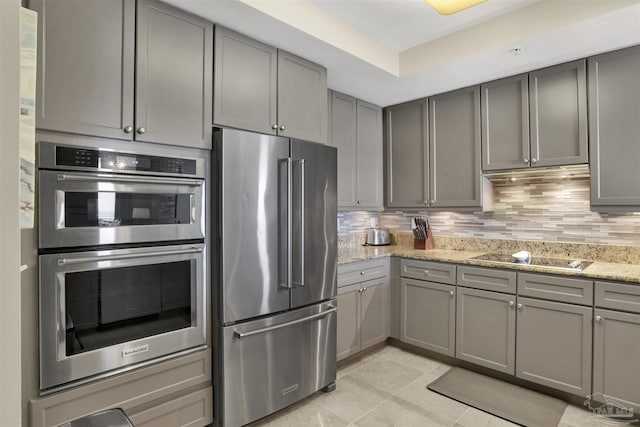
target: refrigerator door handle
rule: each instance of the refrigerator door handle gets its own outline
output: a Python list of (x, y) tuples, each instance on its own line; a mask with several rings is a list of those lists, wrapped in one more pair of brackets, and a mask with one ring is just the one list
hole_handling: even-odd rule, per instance
[(305, 161), (303, 157), (299, 161), (301, 172), (301, 181), (300, 185), (301, 189), (301, 232), (301, 248), (300, 255), (301, 273), (299, 285), (301, 287), (305, 286), (305, 219)]
[(242, 332), (234, 331), (234, 336), (240, 339), (252, 336), (265, 333), (287, 327), (302, 323), (324, 317), (338, 310), (338, 308), (334, 307), (326, 311), (291, 321), (280, 324), (259, 329), (248, 332)]
[(292, 160), (289, 156), (287, 159), (287, 278), (286, 285), (288, 289), (292, 289), (293, 251), (292, 244), (293, 222), (293, 205), (292, 182)]

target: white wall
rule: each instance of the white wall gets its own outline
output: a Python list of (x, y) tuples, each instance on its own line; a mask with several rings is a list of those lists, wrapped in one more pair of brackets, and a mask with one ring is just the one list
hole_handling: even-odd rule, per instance
[(20, 0), (0, 0), (0, 27), (2, 31), (0, 37), (0, 230), (0, 426), (18, 426), (22, 425), (21, 414), (21, 317), (20, 308), (21, 304), (19, 267), (20, 261), (19, 204), (19, 36)]

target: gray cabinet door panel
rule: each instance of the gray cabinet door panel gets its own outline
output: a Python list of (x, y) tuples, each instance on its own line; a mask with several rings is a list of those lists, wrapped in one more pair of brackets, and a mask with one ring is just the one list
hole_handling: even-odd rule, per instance
[(361, 349), (365, 349), (373, 345), (383, 341), (389, 336), (388, 305), (388, 278), (384, 278), (361, 283), (362, 290), (361, 295), (361, 311), (360, 334), (360, 341)]
[(457, 287), (456, 333), (456, 357), (463, 360), (513, 375), (515, 371), (515, 327), (516, 319), (514, 295)]
[(278, 135), (288, 137), (323, 143), (327, 142), (328, 117), (327, 98), (327, 73), (326, 68), (284, 51), (278, 50), (278, 81), (277, 85), (278, 121)]
[(211, 149), (213, 27), (211, 23), (155, 0), (139, 0), (137, 4), (136, 72), (136, 140), (186, 146), (198, 148)]
[(531, 166), (547, 166), (588, 163), (586, 70), (586, 60), (576, 61), (547, 68), (529, 73), (530, 115), (531, 155)]
[(370, 208), (383, 207), (383, 155), (382, 132), (382, 109), (375, 105), (357, 100), (357, 154), (356, 159), (357, 181), (356, 185), (357, 191), (357, 206)]
[(627, 407), (633, 407), (637, 413), (640, 409), (640, 348), (640, 315), (595, 309), (594, 313), (596, 320), (594, 324), (593, 388), (593, 394), (601, 393), (608, 398), (613, 398)]
[(608, 210), (637, 210), (640, 205), (640, 152), (640, 60), (640, 46), (633, 47), (597, 56), (588, 59), (590, 163), (591, 181), (591, 207), (597, 209), (606, 206)]
[(401, 340), (408, 343), (433, 351), (445, 354), (453, 357), (455, 353), (455, 294), (456, 286), (403, 278), (401, 282)]
[(529, 168), (529, 112), (528, 89), (528, 74), (522, 74), (481, 85), (482, 111), (482, 171), (507, 169)]
[(516, 376), (523, 379), (581, 396), (588, 396), (591, 391), (592, 308), (519, 297), (517, 312)]
[(331, 91), (331, 112), (330, 123), (331, 121), (330, 137), (331, 145), (336, 147), (338, 151), (337, 158), (338, 182), (337, 193), (338, 207), (354, 207), (357, 201), (356, 197), (357, 185), (356, 177), (357, 173), (357, 156), (356, 99), (350, 96)]
[(425, 99), (389, 107), (386, 110), (385, 132), (386, 138), (386, 206), (407, 208), (427, 206), (428, 194), (428, 172), (426, 168), (429, 163), (428, 158), (428, 130), (427, 103)]
[(42, 129), (129, 140), (133, 139), (133, 133), (126, 133), (123, 128), (133, 126), (135, 22), (135, 2), (131, 0), (96, 0), (88, 2), (56, 0), (31, 0), (30, 7), (38, 12), (38, 39), (36, 127)]
[(502, 270), (489, 268), (461, 266), (457, 267), (457, 282), (458, 286), (470, 287), (485, 290), (509, 293), (516, 293), (516, 272)]
[(525, 273), (518, 273), (517, 285), (518, 289), (518, 295), (547, 299), (562, 302), (572, 303), (591, 306), (593, 303), (593, 282), (589, 280), (569, 278), (565, 277)]
[(595, 282), (595, 306), (601, 308), (608, 308), (618, 310), (628, 311), (633, 313), (640, 314), (640, 287), (636, 284), (629, 284), (602, 282)]
[(337, 289), (337, 305), (338, 309), (337, 316), (337, 360), (340, 360), (358, 352), (360, 349), (360, 294), (361, 284), (356, 284)]
[(480, 89), (478, 85), (429, 98), (429, 161), (430, 207), (481, 207), (481, 172)]
[(215, 31), (214, 94), (213, 120), (216, 125), (227, 126), (269, 134), (276, 134), (276, 130), (271, 127), (277, 124), (277, 49), (217, 25)]

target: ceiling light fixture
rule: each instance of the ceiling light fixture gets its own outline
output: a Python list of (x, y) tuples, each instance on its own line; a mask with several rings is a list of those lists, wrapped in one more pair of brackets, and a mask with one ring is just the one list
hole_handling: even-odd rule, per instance
[(479, 4), (488, 1), (486, 0), (424, 0), (429, 4), (439, 13), (443, 15), (449, 15)]

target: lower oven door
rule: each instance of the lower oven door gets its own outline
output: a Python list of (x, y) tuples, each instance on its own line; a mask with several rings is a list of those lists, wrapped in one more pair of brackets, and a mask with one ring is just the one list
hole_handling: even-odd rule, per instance
[(223, 394), (222, 426), (241, 426), (268, 415), (308, 396), (334, 382), (336, 377), (336, 302), (332, 300), (320, 304), (261, 319), (222, 328), (223, 356), (220, 372), (222, 383), (221, 390)]
[(201, 347), (205, 344), (205, 257), (203, 244), (180, 245), (44, 255), (40, 255), (40, 387), (43, 394), (127, 369), (181, 352)]

